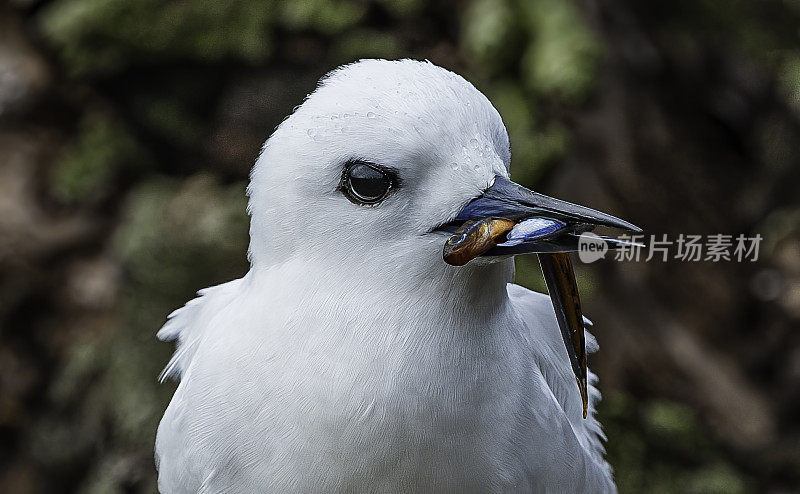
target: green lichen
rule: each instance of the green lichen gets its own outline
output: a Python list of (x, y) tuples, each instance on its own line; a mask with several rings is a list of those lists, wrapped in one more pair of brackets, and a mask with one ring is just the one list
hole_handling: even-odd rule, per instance
[[(244, 267), (249, 222), (245, 212), (246, 204), (243, 182), (223, 188), (211, 175), (202, 174), (190, 178), (178, 187), (174, 182), (154, 179), (133, 192), (124, 222), (115, 242), (116, 249), (123, 262), (129, 277), (129, 286), (135, 285), (155, 300), (167, 299), (166, 304), (174, 304), (191, 296), (194, 291), (210, 282), (220, 282), (241, 272)], [(165, 314), (161, 313), (155, 316), (157, 324)]]
[(471, 3), (464, 13), (462, 23), (462, 47), (466, 52), (480, 61), (481, 69), (498, 69), (506, 59), (514, 56), (514, 51), (510, 41), (515, 33), (518, 24), (516, 20), (518, 16), (515, 8), (506, 0), (495, 1), (491, 0), (478, 0)]
[(378, 0), (378, 2), (386, 8), (390, 13), (399, 18), (409, 17), (422, 11), (426, 4), (425, 0)]
[(63, 155), (53, 166), (50, 176), (50, 188), (53, 195), (64, 203), (76, 203), (98, 197), (120, 170), (139, 168), (149, 166), (152, 161), (148, 153), (135, 139), (125, 126), (105, 116), (90, 113), (81, 122), (74, 142), (67, 149)]
[(256, 61), (268, 56), (272, 46), (269, 25), (275, 7), (272, 1), (236, 0), (228, 2), (208, 2), (201, 0), (173, 1), (145, 0), (57, 0), (44, 7), (39, 19), (43, 33), (58, 49), (65, 65), (73, 74), (109, 74), (133, 64), (190, 59), (201, 61), (212, 61), (228, 58)]
[(512, 160), (512, 170), (515, 180), (529, 187), (535, 187), (548, 168), (563, 158), (569, 150), (569, 134), (566, 128), (556, 121), (546, 123), (535, 105), (534, 100), (518, 85), (510, 81), (499, 81), (490, 86), (488, 92), (491, 99), (502, 116), (511, 140)]
[(685, 405), (665, 399), (642, 401), (617, 390), (604, 390), (604, 396), (599, 409), (601, 421), (609, 438), (607, 443), (608, 459), (615, 471), (615, 478), (621, 493), (651, 492), (656, 493), (742, 493), (753, 492), (748, 479), (734, 467), (725, 455), (723, 448), (717, 445), (698, 421), (696, 412)]
[[(679, 9), (669, 12), (681, 12), (681, 16), (674, 16), (664, 21), (673, 35), (677, 34), (695, 38), (703, 37), (714, 40), (715, 44), (725, 44), (730, 49), (748, 57), (754, 62), (774, 69), (780, 58), (781, 49), (793, 45), (797, 35), (796, 22), (788, 9), (779, 14), (776, 8), (780, 2), (790, 9), (795, 5), (795, 1), (775, 2), (754, 2), (747, 0), (730, 0), (723, 2), (712, 0), (681, 1)], [(786, 19), (785, 23), (776, 22), (775, 15), (780, 15)]]
[(357, 24), (363, 17), (366, 12), (366, 4), (339, 0), (305, 0), (307, 1), (286, 2), (281, 5), (281, 12), (280, 21), (283, 26), (292, 30), (310, 29), (327, 34), (334, 34), (341, 33)]
[(579, 103), (590, 93), (597, 78), (598, 63), (603, 52), (601, 41), (587, 26), (583, 15), (572, 1), (560, 0), (540, 0), (535, 2), (523, 2), (522, 14), (528, 30), (532, 33), (532, 37), (523, 56), (522, 65), (523, 76), (528, 88), (539, 94), (560, 98), (571, 103)]
[(160, 96), (139, 98), (138, 104), (134, 105), (133, 110), (138, 118), (151, 130), (167, 140), (186, 146), (194, 145), (202, 138), (204, 128), (202, 124), (179, 98), (172, 95)]
[(537, 171), (534, 164), (537, 160), (538, 151), (534, 145), (532, 138), (535, 132), (535, 119), (536, 115), (532, 99), (526, 96), (521, 87), (510, 81), (500, 81), (494, 83), (489, 89), (489, 97), (502, 116), (510, 137), (513, 162), (512, 170), (515, 180), (529, 186), (534, 184)]
[(788, 101), (794, 107), (796, 111), (800, 111), (800, 51), (792, 52), (785, 56), (781, 65), (779, 77), (780, 84), (780, 88)]
[(367, 29), (357, 29), (351, 33), (343, 34), (335, 46), (335, 51), (338, 59), (344, 63), (363, 58), (384, 58), (389, 59), (402, 58), (403, 52), (396, 38), (392, 34), (377, 30)]
[(742, 494), (753, 491), (739, 473), (731, 465), (721, 462), (719, 463), (713, 463), (690, 474), (686, 486), (686, 492), (694, 494)]
[(135, 445), (138, 449), (152, 444), (158, 421), (174, 388), (169, 385), (155, 386), (154, 382), (173, 350), (173, 345), (156, 341), (155, 333), (165, 320), (166, 315), (192, 298), (198, 289), (230, 280), (245, 274), (247, 264), (245, 257), (248, 234), (248, 220), (245, 210), (244, 183), (224, 186), (208, 175), (196, 175), (181, 183), (164, 179), (151, 180), (134, 190), (126, 207), (121, 226), (115, 238), (113, 248), (127, 276), (121, 294), (122, 329), (109, 347), (110, 363), (106, 376), (107, 407), (111, 412), (115, 439), (121, 443)]

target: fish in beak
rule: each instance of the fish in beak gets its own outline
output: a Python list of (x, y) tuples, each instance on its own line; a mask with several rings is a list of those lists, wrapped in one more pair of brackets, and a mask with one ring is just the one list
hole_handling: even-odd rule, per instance
[[(497, 176), (492, 184), (484, 193), (467, 204), (454, 220), (438, 229), (452, 234), (444, 245), (443, 256), (446, 263), (456, 266), (462, 266), (479, 256), (504, 256), (537, 252), (543, 274), (555, 311), (556, 317), (582, 399), (584, 419), (588, 410), (587, 367), (583, 317), (580, 306), (580, 300), (569, 252), (578, 251), (580, 235), (600, 225), (635, 232), (642, 231), (633, 224), (601, 212), (534, 192), (502, 176)], [(595, 236), (592, 240), (606, 242), (610, 249), (632, 244), (623, 240)]]

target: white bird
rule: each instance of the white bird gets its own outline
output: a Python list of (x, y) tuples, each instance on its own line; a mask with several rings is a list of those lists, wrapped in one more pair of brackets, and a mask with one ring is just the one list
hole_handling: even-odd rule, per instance
[[(462, 77), (428, 62), (365, 60), (333, 70), (267, 140), (252, 171), (249, 194), (251, 268), (243, 278), (199, 291), (200, 296), (173, 313), (157, 336), (179, 342), (164, 374), (181, 380), (158, 428), (156, 452), (160, 491), (167, 493), (278, 492), (614, 492), (611, 469), (604, 459), (603, 434), (593, 412), (599, 398), (594, 375), (581, 370), (583, 330), (581, 311), (556, 284), (569, 278), (550, 262), (549, 286), (560, 315), (558, 321), (549, 298), (513, 284), (513, 253), (564, 251), (574, 234), (597, 224), (636, 228), (608, 215), (536, 194), (509, 181), (510, 143), (500, 115), (484, 95)], [(583, 418), (580, 379), (588, 379), (588, 417)], [(515, 229), (514, 241), (503, 241), (510, 228), (531, 218), (533, 227)]]

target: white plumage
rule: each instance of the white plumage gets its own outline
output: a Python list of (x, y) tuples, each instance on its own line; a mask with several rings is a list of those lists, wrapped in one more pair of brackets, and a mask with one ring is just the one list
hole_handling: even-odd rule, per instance
[[(490, 262), (480, 258), (461, 268), (443, 263), (441, 249), (447, 236), (431, 230), (451, 219), (498, 175), (507, 176), (510, 157), (508, 138), (500, 116), (488, 100), (463, 78), (427, 62), (366, 60), (335, 70), (269, 138), (253, 170), (249, 187), (251, 223), (250, 271), (241, 279), (200, 291), (201, 296), (174, 312), (157, 336), (178, 341), (178, 349), (164, 373), (181, 381), (159, 427), (156, 446), (160, 490), (165, 493), (277, 492), (614, 492), (609, 465), (603, 460), (602, 432), (593, 415), (599, 392), (591, 385), (589, 419), (583, 420), (580, 397), (549, 298), (512, 284), (513, 259)], [(359, 158), (398, 170), (401, 185), (376, 206), (359, 206), (348, 201), (338, 189), (344, 163)]]

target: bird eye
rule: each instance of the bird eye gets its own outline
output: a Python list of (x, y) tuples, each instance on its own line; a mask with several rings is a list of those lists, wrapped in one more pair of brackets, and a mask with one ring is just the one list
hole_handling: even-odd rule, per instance
[(375, 204), (381, 201), (385, 197), (392, 186), (392, 178), (384, 171), (373, 165), (362, 162), (355, 162), (348, 165), (345, 170), (342, 183), (342, 189), (346, 196), (353, 202), (359, 204)]

